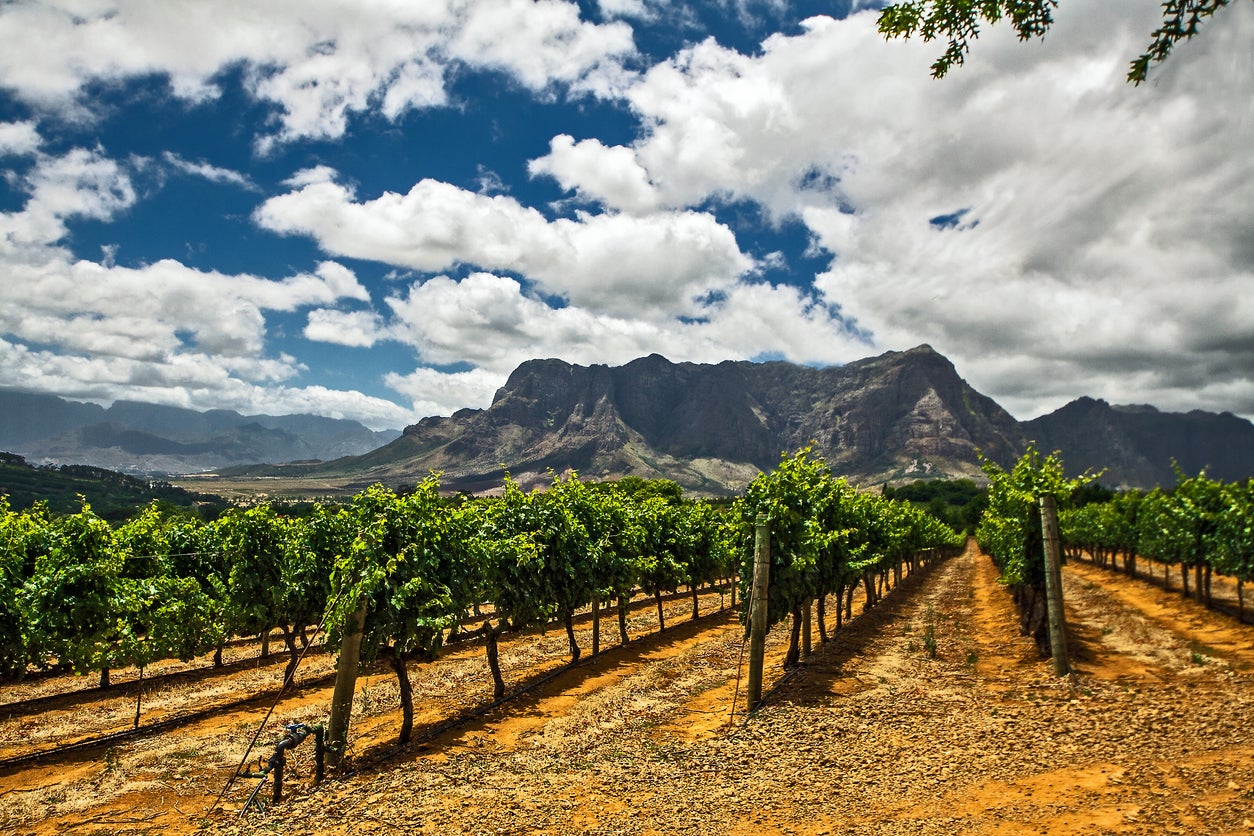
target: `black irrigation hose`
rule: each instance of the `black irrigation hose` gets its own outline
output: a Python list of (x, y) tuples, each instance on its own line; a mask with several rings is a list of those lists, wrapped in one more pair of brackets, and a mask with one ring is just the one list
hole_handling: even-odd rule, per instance
[[(0, 759), (0, 771), (73, 752), (87, 750), (110, 744), (144, 737), (150, 734), (193, 723), (222, 712), (244, 707), (269, 697), (269, 693), (255, 695), (201, 710), (177, 714), (152, 723), (57, 746), (51, 748)], [(319, 685), (334, 677), (332, 673), (301, 684), (301, 689)]]
[[(235, 674), (246, 668), (272, 667), (285, 662), (286, 655), (274, 653), (267, 659), (245, 657), (226, 663), (222, 667), (199, 666), (186, 669), (144, 676), (142, 683), (138, 680), (116, 682), (104, 689), (94, 686), (28, 698), (0, 705), (0, 716), (38, 714), (44, 707), (61, 702), (72, 702), (77, 707), (85, 703), (131, 696), (143, 685), (148, 693), (166, 683), (186, 679), (210, 678)], [(314, 652), (324, 652), (330, 650), (324, 645), (319, 645), (320, 650)]]
[[(626, 648), (666, 634), (664, 630), (640, 635), (623, 644), (614, 645), (598, 654), (584, 656), (577, 662), (564, 664), (518, 690), (488, 704), (470, 709), (457, 716), (423, 732), (404, 744), (392, 747), (371, 757), (362, 759), (352, 770), (345, 772), (345, 776), (355, 774), (368, 767), (385, 761), (401, 751), (428, 743), (443, 734), (464, 724), (480, 719), (505, 704), (525, 696), (567, 672), (589, 664), (598, 659), (621, 648)], [(701, 622), (727, 613), (729, 609), (721, 608), (682, 623)]]
[[(207, 809), (206, 814), (212, 813), (239, 776), (249, 757), (253, 748), (273, 713), (288, 686), (293, 682), (297, 671), (309, 649), (313, 644), (312, 639), (303, 649), (294, 666), (290, 675), (284, 679), (265, 717), (257, 729), (239, 764), (211, 806)], [(315, 635), (322, 631), (326, 617), (325, 613), (334, 610), (344, 591), (342, 588), (324, 612), (323, 617), (315, 627)]]

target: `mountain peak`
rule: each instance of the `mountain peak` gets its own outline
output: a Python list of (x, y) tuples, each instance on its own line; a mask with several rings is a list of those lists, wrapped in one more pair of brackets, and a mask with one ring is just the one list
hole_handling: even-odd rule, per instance
[(528, 361), (515, 370), (487, 410), (465, 411), (454, 419), (427, 420), (407, 429), (404, 440), (369, 457), (380, 465), (368, 478), (385, 478), (389, 469), (414, 473), (443, 470), (448, 486), (477, 491), (499, 481), (503, 464), (521, 483), (528, 472), (543, 482), (548, 467), (561, 472), (572, 469), (593, 479), (627, 475), (673, 479), (693, 491), (728, 494), (742, 489), (758, 472), (776, 467), (781, 453), (812, 445), (836, 472), (871, 484), (920, 475), (980, 476), (977, 447), (994, 460), (1009, 462), (1023, 444), (1015, 420), (960, 379), (949, 361), (926, 345), (904, 352), (892, 352), (839, 367), (816, 368), (783, 362), (674, 363), (656, 352), (616, 367), (572, 365), (558, 360)]

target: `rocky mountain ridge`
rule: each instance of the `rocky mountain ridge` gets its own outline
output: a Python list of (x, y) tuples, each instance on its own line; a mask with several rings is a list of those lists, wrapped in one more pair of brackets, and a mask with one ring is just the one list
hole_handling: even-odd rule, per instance
[(1022, 424), (1026, 436), (1035, 440), (1040, 450), (1061, 450), (1069, 473), (1107, 470), (1099, 480), (1108, 485), (1128, 486), (1174, 485), (1174, 466), (1189, 476), (1204, 470), (1210, 478), (1236, 482), (1254, 476), (1254, 432), (1249, 421), (1226, 412), (1219, 414), (1196, 410), (1185, 413), (1164, 413), (1149, 405), (1112, 405), (1103, 400), (1082, 397), (1049, 414)]
[(165, 475), (201, 472), (234, 465), (303, 460), (327, 460), (366, 453), (398, 437), (399, 431), (375, 432), (356, 422), (311, 415), (245, 415), (229, 410), (200, 411), (121, 400), (108, 407), (66, 400), (53, 395), (0, 390), (0, 450), (20, 455), (34, 463), (83, 464), (130, 474)]
[(375, 482), (401, 487), (440, 470), (445, 488), (472, 492), (499, 491), (506, 471), (525, 487), (549, 482), (549, 471), (597, 480), (631, 476), (672, 479), (691, 492), (714, 495), (737, 494), (757, 473), (775, 467), (781, 455), (809, 446), (840, 474), (861, 485), (899, 484), (922, 477), (982, 477), (979, 455), (1008, 467), (1033, 439), (1042, 451), (1059, 450), (1070, 473), (1104, 469), (1101, 483), (1118, 487), (1174, 483), (1173, 462), (1190, 475), (1204, 468), (1213, 477), (1233, 481), (1254, 476), (1254, 424), (1228, 413), (1165, 413), (1148, 406), (1117, 406), (1083, 397), (1048, 415), (1022, 423), (964, 381), (950, 361), (926, 345), (833, 367), (817, 368), (781, 362), (673, 363), (656, 353), (617, 367), (576, 365), (553, 359), (528, 360), (513, 372), (488, 409), (464, 409), (450, 416), (425, 418), (400, 433), (381, 437), (356, 424), (311, 416), (244, 416), (225, 411), (202, 413), (120, 402), (108, 410), (88, 404), (71, 404), (68, 417), (39, 395), (25, 407), (0, 391), (0, 440), (45, 428), (60, 432), (56, 439), (10, 448), (13, 453), (55, 455), (61, 448), (92, 452), (80, 462), (132, 472), (183, 473), (212, 466), (231, 476), (315, 476), (350, 492)]
[(1122, 487), (1173, 483), (1173, 458), (1189, 473), (1208, 467), (1213, 477), (1232, 479), (1254, 476), (1254, 424), (1232, 415), (1161, 413), (1151, 407), (1078, 408), (1075, 403), (1033, 421), (1020, 422), (964, 381), (948, 359), (926, 345), (834, 367), (816, 368), (780, 362), (673, 363), (656, 354), (617, 367), (572, 365), (559, 360), (532, 360), (517, 367), (487, 410), (463, 410), (449, 417), (431, 417), (405, 429), (403, 437), (363, 457), (328, 466), (368, 482), (420, 477), (433, 470), (442, 471), (445, 486), (475, 492), (499, 488), (504, 470), (525, 486), (547, 482), (549, 470), (594, 479), (634, 476), (672, 479), (696, 493), (726, 494), (739, 492), (758, 472), (775, 467), (781, 455), (810, 445), (838, 473), (862, 485), (897, 483), (928, 477), (982, 477), (979, 455), (1008, 467), (1034, 439), (1041, 450), (1059, 450), (1070, 472), (1105, 468), (1102, 483)]

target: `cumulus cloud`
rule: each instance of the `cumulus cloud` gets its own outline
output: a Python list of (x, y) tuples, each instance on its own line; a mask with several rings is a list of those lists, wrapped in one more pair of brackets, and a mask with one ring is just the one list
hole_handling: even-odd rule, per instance
[[(1126, 67), (1158, 20), (1153, 4), (1075, 0), (1059, 8), (1058, 23), (1044, 43), (1019, 44), (1004, 25), (983, 32), (966, 66), (935, 82), (927, 69), (939, 47), (914, 41), (885, 43), (875, 32), (875, 14), (807, 20), (801, 35), (768, 37), (758, 55), (745, 55), (708, 40), (651, 69), (627, 94), (646, 130), (629, 148), (607, 149), (558, 137), (535, 171), (554, 176), (564, 188), (611, 206), (626, 206), (590, 158), (599, 157), (610, 172), (629, 159), (636, 182), (647, 182), (660, 206), (683, 207), (714, 200), (758, 202), (777, 218), (799, 218), (832, 262), (815, 287), (880, 348), (904, 348), (926, 340), (951, 356), (969, 378), (1022, 416), (1036, 414), (1082, 392), (1117, 400), (1131, 393), (1175, 409), (1216, 401), (1211, 392), (1237, 393), (1247, 412), (1254, 403), (1254, 336), (1248, 290), (1254, 277), (1254, 155), (1232, 152), (1254, 146), (1251, 72), (1242, 62), (1254, 33), (1254, 8), (1237, 3), (1180, 50), (1140, 89), (1125, 84)], [(1052, 384), (1024, 382), (1054, 375)]]
[(310, 340), (346, 346), (367, 348), (372, 346), (386, 336), (379, 317), (374, 311), (343, 311), (335, 309), (316, 309), (309, 312), (303, 335)]
[(602, 16), (608, 19), (621, 17), (626, 18), (650, 19), (656, 14), (644, 0), (598, 0), (597, 5)]
[(581, 198), (599, 202), (608, 208), (640, 213), (656, 210), (660, 205), (656, 190), (649, 181), (648, 174), (631, 149), (621, 146), (607, 147), (595, 138), (576, 142), (570, 135), (559, 135), (551, 140), (550, 153), (529, 163), (529, 171), (533, 176), (550, 175), (565, 189), (577, 192)]
[[(479, 193), (431, 179), (360, 197), (332, 164), (298, 170), (252, 217), (265, 230), (311, 238), (327, 255), (394, 265), (389, 297), (373, 299), (352, 271), (334, 260), (279, 278), (196, 270), (170, 260), (129, 267), (75, 260), (66, 251), (70, 219), (119, 220), (137, 200), (137, 162), (118, 163), (97, 147), (47, 154), (35, 121), (0, 124), (0, 154), (27, 158), (9, 183), (27, 198), (22, 210), (1, 213), (0, 380), (42, 380), (83, 396), (109, 386), (132, 397), (170, 385), (192, 400), (222, 393), (234, 406), (269, 397), (296, 404), (315, 396), (379, 417), (397, 408), (361, 395), (301, 388), (302, 360), (272, 351), (266, 328), (276, 313), (304, 313), (304, 338), (363, 350), (390, 341), (412, 347), (421, 364), (472, 370), (389, 375), (387, 385), (435, 412), (483, 402), (516, 364), (535, 355), (616, 364), (653, 351), (694, 362), (767, 356), (831, 363), (927, 341), (953, 358), (966, 378), (1025, 418), (1082, 393), (1173, 408), (1230, 408), (1254, 416), (1254, 234), (1254, 106), (1250, 98), (1254, 7), (1231, 5), (1137, 89), (1122, 81), (1129, 58), (1139, 53), (1161, 10), (1135, 0), (1067, 0), (1045, 42), (1018, 43), (1005, 25), (983, 31), (966, 65), (938, 83), (929, 76), (938, 45), (881, 39), (873, 12), (807, 21), (797, 34), (771, 36), (751, 55), (706, 39), (636, 76), (623, 67), (635, 57), (629, 25), (583, 21), (574, 2), (507, 0), (412, 3), (127, 3), (62, 1), (0, 5), (0, 82), (38, 115), (89, 116), (86, 90), (156, 73), (188, 103), (215, 97), (228, 69), (239, 68), (248, 94), (274, 107), (259, 147), (301, 138), (340, 139), (357, 113), (398, 120), (410, 110), (449, 104), (448, 78), (467, 67), (501, 71), (535, 98), (560, 89), (619, 99), (639, 121), (635, 141), (597, 137), (595, 121), (561, 125), (527, 173), (556, 182), (582, 211), (558, 218), (509, 195), (508, 168), (481, 167)], [(769, 220), (802, 224), (827, 268), (792, 287), (754, 281), (788, 268), (776, 252), (755, 263), (722, 216), (760, 205)], [(171, 152), (159, 158), (169, 170), (250, 189), (245, 174)], [(682, 3), (600, 0), (601, 20), (682, 13)]]
[[(297, 358), (267, 351), (267, 313), (368, 301), (369, 295), (352, 271), (332, 261), (277, 281), (253, 275), (196, 270), (169, 259), (133, 268), (113, 264), (113, 246), (105, 246), (103, 262), (75, 259), (63, 245), (68, 218), (112, 219), (135, 203), (136, 192), (125, 169), (98, 150), (74, 149), (59, 157), (39, 155), (33, 168), (18, 184), (29, 194), (21, 211), (0, 214), (0, 259), (6, 276), (0, 287), (0, 385), (102, 400), (121, 397), (202, 408), (304, 403), (307, 391), (287, 384), (306, 370)], [(360, 414), (384, 418), (388, 409), (359, 393), (339, 393), (339, 401), (359, 403)], [(396, 426), (394, 404), (386, 425)]]
[[(527, 295), (515, 279), (477, 272), (459, 281), (441, 276), (411, 286), (386, 301), (391, 311), (390, 337), (413, 347), (426, 364), (470, 363), (478, 374), (448, 377), (430, 368), (405, 377), (389, 377), (389, 384), (402, 393), (442, 404), (442, 414), (463, 405), (485, 406), (489, 396), (521, 362), (537, 357), (559, 357), (573, 363), (617, 365), (656, 351), (675, 361), (707, 362), (768, 356), (799, 362), (842, 362), (865, 356), (867, 346), (825, 305), (803, 298), (797, 289), (745, 284), (704, 305), (700, 319), (651, 323), (636, 319), (599, 314), (575, 307), (553, 308)], [(459, 402), (453, 399), (471, 381), (478, 387), (479, 399)]]
[(638, 320), (594, 313), (579, 307), (552, 308), (540, 300), (527, 296), (516, 279), (476, 272), (460, 281), (442, 276), (411, 285), (404, 294), (386, 299), (392, 314), (391, 334), (415, 348), (426, 363), (442, 365), (465, 362), (502, 376), (527, 359), (559, 356), (572, 362), (624, 362), (640, 355), (642, 346), (681, 346), (663, 326)]
[(449, 415), (462, 408), (485, 408), (490, 406), (494, 393), (506, 381), (504, 376), (481, 369), (456, 372), (443, 372), (429, 368), (419, 368), (408, 374), (390, 373), (385, 376), (385, 383), (394, 390), (406, 396), (412, 402), (414, 414), (421, 416), (436, 415)]
[(7, 156), (26, 156), (34, 153), (42, 143), (42, 139), (38, 132), (36, 124), (32, 121), (22, 121), (20, 122), (0, 122), (0, 157)]
[(26, 204), (19, 212), (0, 213), (0, 255), (12, 254), (17, 249), (56, 243), (66, 235), (65, 220), (75, 217), (108, 220), (135, 203), (136, 192), (129, 173), (117, 162), (106, 157), (102, 151), (78, 148), (58, 157), (40, 155), (34, 168), (17, 185), (29, 194)]
[(277, 107), (277, 130), (260, 138), (260, 148), (301, 137), (334, 138), (344, 135), (350, 115), (376, 109), (392, 120), (411, 109), (438, 106), (447, 103), (446, 75), (457, 65), (500, 70), (535, 92), (559, 83), (577, 92), (611, 96), (632, 77), (621, 62), (635, 54), (630, 26), (620, 22), (594, 23), (580, 20), (577, 4), (563, 0), (435, 0), (400, 4), (377, 0), (329, 0), (317, 3), (285, 1), (261, 4), (240, 0), (204, 3), (185, 0), (151, 3), (47, 1), (0, 6), (0, 83), (34, 106), (82, 116), (89, 107), (82, 93), (87, 86), (156, 74), (167, 76), (174, 96), (194, 102), (219, 96), (219, 74), (230, 67), (243, 67), (250, 94)]
[(509, 196), (479, 194), (433, 180), (422, 180), (404, 195), (389, 192), (371, 200), (358, 200), (353, 191), (322, 171), (303, 172), (295, 178), (299, 189), (267, 200), (253, 215), (259, 224), (278, 233), (311, 235), (327, 253), (372, 260), (426, 272), (444, 271), (460, 264), (524, 274), (547, 293), (594, 312), (654, 319), (692, 314), (698, 299), (714, 289), (729, 287), (753, 266), (752, 260), (740, 251), (733, 232), (706, 213), (675, 211), (645, 215), (602, 214), (552, 220)]
[(0, 331), (27, 341), (57, 346), (72, 352), (159, 362), (187, 345), (207, 354), (251, 358), (265, 348), (265, 311), (293, 311), (306, 306), (325, 306), (343, 299), (367, 300), (368, 294), (345, 267), (325, 262), (313, 273), (303, 273), (278, 281), (247, 275), (230, 275), (196, 270), (169, 259), (139, 268), (110, 267), (87, 261), (72, 261), (52, 255), (39, 263), (12, 263), (7, 267), (11, 278), (0, 287)]

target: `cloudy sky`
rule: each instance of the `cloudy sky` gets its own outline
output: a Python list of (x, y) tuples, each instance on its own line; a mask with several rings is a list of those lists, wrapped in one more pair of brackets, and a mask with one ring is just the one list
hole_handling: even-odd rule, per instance
[(1254, 416), (1254, 2), (1230, 6), (1138, 88), (1124, 83), (1128, 63), (1146, 47), (1160, 11), (1157, 0), (1062, 0), (1046, 40), (1022, 45), (1003, 26), (985, 30), (965, 65), (938, 82), (928, 72), (942, 45), (885, 40), (875, 33), (876, 3), (841, 0), (214, 0), (17, 0), (0, 11), (0, 386), (104, 402), (119, 398), (248, 412), (314, 412), (392, 428), (468, 406), (483, 408), (516, 365), (535, 356), (616, 365), (655, 351), (677, 362), (772, 358), (825, 366), (930, 342), (973, 385), (1025, 420), (1080, 396)]

